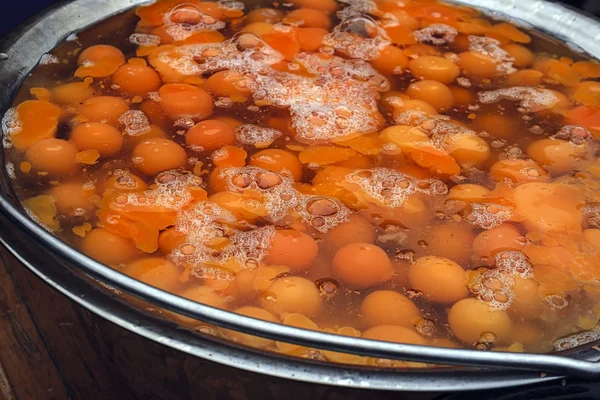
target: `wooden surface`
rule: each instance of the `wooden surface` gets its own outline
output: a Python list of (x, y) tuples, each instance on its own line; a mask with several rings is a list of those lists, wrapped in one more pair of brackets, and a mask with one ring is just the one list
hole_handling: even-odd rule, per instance
[(90, 313), (47, 286), (12, 257), (4, 248), (0, 247), (0, 399), (15, 400), (78, 399), (87, 400), (137, 400), (216, 399), (252, 400), (283, 399), (287, 400), (306, 399), (340, 400), (345, 399), (400, 399), (427, 400), (437, 396), (418, 394), (402, 395), (395, 393), (351, 390), (289, 381), (238, 370), (201, 360), (162, 346), (133, 334)]

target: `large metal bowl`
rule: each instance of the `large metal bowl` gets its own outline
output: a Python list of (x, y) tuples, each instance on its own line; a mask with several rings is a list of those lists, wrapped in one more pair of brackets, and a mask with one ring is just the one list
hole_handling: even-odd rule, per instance
[[(26, 266), (47, 283), (87, 309), (135, 333), (192, 355), (231, 366), (275, 376), (310, 382), (360, 388), (413, 391), (469, 390), (515, 386), (560, 379), (565, 375), (591, 379), (600, 378), (600, 353), (592, 348), (597, 342), (565, 353), (546, 355), (486, 352), (386, 343), (305, 330), (253, 319), (193, 302), (147, 285), (99, 263), (80, 253), (36, 224), (26, 215), (12, 191), (10, 180), (5, 171), (0, 178), (0, 241)], [(82, 30), (93, 23), (144, 2), (140, 0), (73, 0), (60, 3), (42, 12), (2, 39), (0, 45), (0, 110), (3, 114), (10, 106), (14, 93), (41, 57), (72, 33)], [(282, 341), (313, 347), (363, 355), (449, 365), (453, 367), (418, 370), (405, 370), (337, 365), (276, 355), (234, 345), (215, 337), (183, 329), (147, 310), (156, 307), (170, 310), (208, 323)], [(568, 44), (574, 49), (600, 57), (600, 24), (593, 19), (561, 5), (544, 1), (494, 0), (463, 0), (458, 2), (484, 9), (494, 17), (513, 20), (517, 24), (534, 27)]]

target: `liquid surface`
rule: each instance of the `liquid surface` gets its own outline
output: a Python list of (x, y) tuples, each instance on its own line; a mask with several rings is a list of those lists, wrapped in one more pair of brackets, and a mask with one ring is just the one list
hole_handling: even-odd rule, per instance
[[(37, 67), (2, 120), (5, 148), (16, 191), (32, 218), (89, 256), (144, 282), (195, 301), (256, 318), (304, 328), (385, 341), (495, 351), (546, 352), (571, 348), (600, 338), (600, 163), (597, 156), (600, 120), (600, 66), (539, 35), (487, 17), (472, 9), (427, 0), (377, 1), (297, 0), (251, 6), (235, 1), (206, 2), (163, 0), (111, 19), (68, 39)], [(173, 315), (179, 323), (253, 347), (309, 358), (352, 364), (422, 367), (426, 365), (315, 350), (202, 325), (197, 321)]]

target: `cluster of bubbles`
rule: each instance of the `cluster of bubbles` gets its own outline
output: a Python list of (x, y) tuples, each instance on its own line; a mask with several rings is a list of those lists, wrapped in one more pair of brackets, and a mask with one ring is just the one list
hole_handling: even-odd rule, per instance
[(491, 58), (497, 65), (497, 71), (506, 74), (511, 74), (517, 71), (513, 66), (516, 58), (513, 57), (501, 47), (501, 44), (498, 40), (488, 37), (470, 35), (469, 38), (469, 49), (472, 51), (478, 52)]
[(511, 208), (502, 205), (491, 203), (469, 203), (471, 209), (465, 217), (465, 220), (473, 225), (483, 229), (490, 229), (499, 226), (512, 218), (513, 212)]
[(265, 209), (267, 214), (266, 218), (269, 222), (276, 223), (282, 220), (291, 213), (297, 215), (300, 219), (320, 232), (325, 233), (329, 230), (347, 221), (351, 211), (337, 199), (323, 196), (306, 195), (299, 192), (293, 187), (294, 182), (291, 175), (287, 170), (280, 173), (265, 170), (261, 168), (252, 166), (223, 168), (218, 176), (226, 182), (228, 190), (237, 193), (243, 193), (247, 191), (253, 191), (260, 194), (260, 203)]
[(282, 136), (282, 132), (274, 128), (264, 127), (253, 124), (245, 124), (238, 127), (235, 132), (237, 141), (242, 144), (251, 145), (260, 148), (269, 146), (275, 140)]
[(558, 339), (554, 341), (553, 345), (556, 351), (562, 351), (567, 350), (581, 346), (600, 340), (600, 325), (596, 325), (592, 330), (577, 333)]
[(151, 130), (150, 122), (148, 118), (144, 112), (140, 110), (129, 110), (124, 113), (118, 118), (118, 123), (122, 126), (125, 133), (130, 136), (140, 136), (147, 133)]
[(394, 121), (397, 125), (404, 125), (414, 127), (419, 129), (428, 135), (429, 141), (421, 144), (430, 146), (442, 151), (444, 151), (460, 139), (466, 136), (472, 136), (477, 134), (475, 131), (465, 127), (451, 120), (448, 116), (442, 115), (431, 116), (421, 111), (415, 110), (407, 110), (397, 115)]
[(427, 195), (444, 195), (448, 193), (448, 188), (442, 181), (435, 179), (419, 179), (388, 168), (374, 168), (370, 169), (358, 169), (346, 175), (345, 180), (350, 183), (356, 185), (366, 194), (378, 203), (391, 208), (396, 208), (401, 207), (408, 198), (416, 193), (421, 193)]
[(378, 58), (381, 50), (392, 43), (386, 33), (375, 20), (367, 16), (361, 15), (353, 15), (342, 20), (340, 24), (335, 27), (332, 32), (325, 36), (322, 41), (323, 44), (348, 57), (356, 59), (371, 60)]
[(202, 201), (184, 209), (178, 213), (177, 222), (175, 226), (176, 231), (185, 235), (185, 241), (174, 249), (169, 256), (174, 263), (189, 269), (193, 275), (199, 278), (216, 278), (222, 280), (232, 280), (236, 271), (248, 268), (255, 268), (266, 255), (275, 232), (275, 227), (271, 226), (255, 227), (248, 224), (240, 224), (230, 212), (210, 201)]
[(429, 43), (437, 46), (446, 45), (454, 42), (454, 41), (458, 35), (458, 31), (454, 28), (444, 24), (433, 24), (419, 30), (413, 32), (413, 35), (418, 42), (423, 43)]
[(210, 15), (203, 13), (201, 9), (195, 5), (190, 3), (185, 3), (176, 6), (163, 16), (163, 25), (170, 36), (176, 41), (181, 41), (186, 39), (196, 32), (210, 30), (215, 31), (225, 28), (225, 23)]
[(6, 149), (12, 148), (12, 144), (9, 138), (14, 134), (18, 134), (22, 129), (22, 124), (20, 119), (18, 113), (15, 108), (11, 108), (6, 111), (3, 117), (1, 122), (2, 134), (3, 132), (2, 141), (3, 147)]
[(505, 88), (489, 91), (479, 92), (479, 101), (484, 104), (491, 104), (496, 103), (502, 100), (508, 100), (518, 102), (521, 110), (526, 113), (532, 112), (536, 112), (548, 109), (558, 104), (560, 100), (551, 90), (541, 88), (525, 87), (512, 87), (510, 88)]
[(324, 143), (354, 135), (369, 133), (377, 130), (383, 122), (378, 110), (379, 93), (389, 89), (389, 82), (364, 60), (349, 60), (326, 54), (300, 53), (296, 55), (295, 62), (290, 64), (298, 69), (301, 64), (312, 76), (303, 76), (295, 73), (273, 69), (272, 65), (282, 61), (283, 57), (253, 33), (241, 33), (222, 43), (200, 44), (179, 46), (171, 52), (160, 53), (160, 60), (184, 75), (201, 75), (222, 70), (228, 70), (243, 77), (244, 87), (251, 91), (255, 101), (290, 110), (292, 127), (296, 130), (296, 140), (306, 143)]
[(202, 178), (187, 171), (170, 170), (159, 173), (155, 179), (155, 187), (140, 193), (127, 193), (121, 194), (114, 198), (112, 207), (121, 208), (128, 206), (139, 207), (149, 206), (153, 209), (160, 208), (168, 210), (178, 211), (191, 202), (192, 198), (191, 188), (201, 188), (204, 186)]
[(572, 144), (578, 146), (585, 144), (587, 140), (593, 137), (589, 130), (581, 126), (571, 125), (566, 125), (561, 128), (557, 133), (551, 136), (553, 138), (569, 141)]
[(373, 1), (369, 0), (340, 0), (338, 1), (346, 6), (337, 11), (336, 15), (340, 20), (344, 20), (348, 18), (353, 16), (370, 15), (378, 14), (379, 12), (377, 5)]
[(494, 257), (495, 269), (482, 268), (476, 272), (477, 274), (474, 280), (470, 283), (469, 288), (472, 293), (476, 295), (478, 299), (489, 303), (491, 310), (507, 310), (514, 301), (514, 292), (515, 278), (529, 279), (533, 277), (533, 269), (527, 258), (523, 253), (516, 251), (506, 251), (497, 253)]
[(135, 45), (140, 46), (160, 45), (162, 39), (158, 36), (150, 34), (136, 33), (132, 33), (129, 38), (130, 43)]

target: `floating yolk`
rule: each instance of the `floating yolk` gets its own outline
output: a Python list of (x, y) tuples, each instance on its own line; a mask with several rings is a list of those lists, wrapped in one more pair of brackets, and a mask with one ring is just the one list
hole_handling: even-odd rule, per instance
[(165, 84), (159, 90), (160, 100), (160, 104), (166, 115), (170, 118), (174, 120), (181, 118), (203, 119), (212, 114), (214, 108), (212, 98), (206, 91), (191, 85), (185, 84)]
[(367, 339), (391, 342), (411, 344), (422, 345), (426, 345), (425, 339), (416, 332), (403, 326), (387, 325), (381, 325), (369, 329), (362, 334), (362, 338)]
[(262, 307), (276, 315), (284, 313), (299, 313), (308, 316), (313, 316), (318, 312), (321, 306), (321, 300), (318, 289), (314, 282), (304, 278), (293, 276), (276, 278), (269, 287), (261, 293), (260, 300)]
[(472, 51), (468, 51), (463, 53), (459, 54), (459, 59), (457, 65), (465, 76), (469, 78), (481, 79), (494, 77), (498, 73), (496, 64), (492, 58), (479, 52)]
[[(231, 330), (224, 330), (223, 331), (226, 337), (234, 342), (255, 348), (265, 348), (275, 346), (275, 341), (270, 339), (254, 336)], [(234, 312), (241, 315), (250, 317), (270, 322), (281, 322), (278, 318), (270, 312), (262, 308), (250, 306), (246, 306), (234, 310)]]
[(595, 81), (586, 81), (579, 84), (575, 89), (575, 91), (572, 96), (572, 99), (584, 105), (589, 105), (600, 106), (600, 83)]
[(180, 245), (184, 243), (186, 235), (178, 231), (173, 227), (163, 230), (159, 235), (158, 242), (159, 250), (164, 254), (168, 254), (172, 252), (176, 248)]
[(122, 65), (125, 60), (124, 54), (117, 48), (113, 46), (107, 45), (94, 45), (83, 50), (79, 56), (78, 60), (78, 64), (81, 65), (85, 64), (87, 62), (92, 62), (92, 63), (100, 61), (104, 59), (111, 59), (120, 60)]
[(479, 165), (485, 162), (489, 157), (491, 153), (490, 147), (485, 140), (475, 135), (464, 135), (453, 141), (452, 144), (448, 146), (447, 151), (459, 164), (472, 166), (475, 165)]
[(246, 25), (258, 22), (263, 22), (271, 24), (278, 22), (283, 18), (283, 14), (279, 11), (273, 8), (259, 8), (251, 11), (246, 15), (245, 20)]
[(468, 290), (466, 284), (465, 271), (461, 266), (451, 260), (444, 257), (436, 256), (426, 256), (418, 259), (409, 267), (408, 274), (409, 283), (412, 288), (422, 292), (425, 299), (436, 302), (450, 304), (462, 299), (468, 296)]
[(473, 126), (476, 130), (488, 133), (493, 139), (508, 139), (516, 136), (519, 132), (519, 127), (517, 119), (506, 116), (495, 114), (486, 114), (479, 117), (473, 121)]
[(144, 96), (151, 92), (158, 90), (161, 85), (161, 80), (159, 74), (151, 67), (144, 65), (124, 64), (112, 75), (112, 82), (115, 86), (117, 91), (130, 95), (135, 95)]
[(173, 141), (168, 139), (157, 138), (146, 140), (140, 143), (133, 149), (132, 156), (137, 168), (144, 174), (152, 176), (162, 171), (180, 168), (186, 164), (187, 158), (186, 152), (180, 145)]
[(106, 157), (114, 155), (120, 151), (123, 145), (123, 136), (120, 131), (110, 125), (97, 122), (90, 122), (81, 124), (74, 128), (70, 137), (71, 141), (76, 145), (79, 150), (86, 150), (90, 149), (97, 150), (101, 157)]
[(391, 75), (397, 75), (403, 73), (409, 63), (409, 58), (404, 54), (403, 50), (396, 46), (390, 45), (381, 50), (379, 54), (379, 57), (371, 61), (371, 65), (381, 73)]
[(448, 195), (448, 200), (455, 200), (467, 202), (476, 201), (474, 202), (479, 202), (486, 198), (490, 192), (490, 190), (480, 185), (472, 184), (461, 184), (451, 188)]
[(538, 86), (542, 83), (543, 73), (536, 70), (530, 69), (523, 69), (525, 70), (520, 70), (512, 74), (507, 77), (505, 83), (507, 87), (517, 86), (534, 87)]
[(330, 13), (336, 11), (339, 7), (335, 0), (291, 0), (290, 3), (302, 8), (307, 8), (321, 11), (325, 13)]
[(118, 173), (114, 173), (106, 179), (103, 186), (104, 190), (113, 190), (119, 192), (127, 193), (132, 192), (140, 192), (147, 189), (146, 183), (139, 177), (135, 175), (128, 172), (120, 172)]
[(503, 49), (511, 56), (515, 59), (513, 65), (517, 68), (525, 68), (531, 65), (534, 59), (533, 53), (527, 48), (521, 45), (513, 43), (502, 45)]
[(254, 222), (256, 219), (267, 216), (267, 211), (261, 202), (253, 198), (245, 197), (241, 194), (228, 191), (222, 191), (214, 194), (209, 197), (209, 200), (232, 213), (237, 219), (245, 220), (248, 222)]
[(53, 187), (48, 191), (48, 195), (54, 199), (55, 205), (59, 213), (64, 216), (78, 216), (89, 215), (95, 206), (90, 197), (94, 194), (94, 190), (86, 189), (81, 182), (72, 182), (70, 183), (63, 183)]
[(54, 176), (68, 175), (74, 173), (77, 167), (76, 161), (77, 149), (73, 144), (64, 140), (51, 138), (39, 141), (27, 149), (25, 156), (27, 160), (32, 166), (36, 170), (41, 173), (47, 173)]
[(413, 99), (409, 99), (407, 100), (403, 100), (401, 103), (392, 105), (392, 115), (394, 119), (404, 112), (409, 110), (414, 111), (418, 111), (422, 112), (431, 116), (437, 115), (437, 111), (433, 106), (426, 102), (421, 100)]
[(493, 263), (493, 256), (497, 253), (503, 251), (514, 250), (521, 251), (525, 245), (525, 239), (516, 228), (509, 224), (504, 224), (480, 233), (473, 242), (472, 247), (473, 256), (489, 264)]
[(539, 164), (546, 170), (554, 174), (562, 174), (571, 172), (574, 168), (577, 161), (585, 156), (585, 151), (581, 146), (577, 146), (565, 140), (546, 138), (533, 142), (527, 149), (527, 153), (529, 157)]
[(352, 243), (343, 247), (335, 253), (332, 263), (333, 268), (339, 277), (350, 286), (358, 288), (366, 288), (386, 281), (391, 278), (393, 272), (393, 268), (388, 256), (380, 247), (367, 243)]
[(81, 251), (92, 258), (102, 263), (109, 265), (116, 265), (128, 262), (137, 256), (139, 252), (136, 247), (135, 243), (131, 240), (110, 232), (102, 228), (95, 228), (86, 234), (81, 245)]
[(583, 240), (590, 245), (596, 249), (600, 249), (600, 229), (587, 229), (583, 231)]
[(411, 72), (417, 79), (421, 79), (438, 81), (445, 84), (451, 84), (460, 74), (460, 70), (458, 66), (451, 61), (445, 58), (437, 56), (422, 56), (409, 62), (409, 68)]
[(187, 131), (185, 138), (187, 145), (197, 149), (197, 151), (213, 151), (225, 146), (235, 145), (236, 141), (235, 133), (232, 127), (226, 123), (218, 120), (206, 120), (201, 122), (200, 122)]
[(508, 315), (505, 311), (497, 310), (491, 310), (489, 304), (473, 298), (468, 298), (459, 301), (453, 305), (448, 313), (448, 320), (451, 330), (458, 339), (468, 345), (472, 345), (480, 341), (483, 335), (493, 335), (497, 342), (503, 343), (510, 336), (511, 326), (511, 321)]
[(285, 16), (284, 21), (285, 23), (302, 27), (307, 28), (320, 28), (327, 29), (331, 26), (331, 22), (328, 15), (327, 15), (321, 11), (309, 8), (300, 8), (302, 9), (297, 9), (290, 12)]
[(242, 102), (246, 101), (252, 92), (249, 87), (250, 79), (238, 73), (227, 70), (217, 72), (210, 76), (206, 82), (207, 90), (217, 96), (230, 98), (234, 102)]
[(162, 257), (154, 257), (136, 260), (127, 264), (121, 271), (126, 274), (147, 284), (164, 290), (171, 291), (181, 285), (180, 277), (182, 272), (176, 265)]
[(463, 264), (468, 262), (470, 258), (469, 254), (474, 240), (474, 236), (468, 225), (453, 223), (447, 223), (434, 226), (427, 234), (425, 238), (429, 252), (448, 258), (458, 263)]
[(534, 161), (530, 160), (525, 160), (515, 159), (517, 160), (506, 159), (494, 163), (490, 168), (489, 174), (494, 181), (499, 182), (507, 180), (517, 183), (536, 181), (543, 181), (547, 179), (547, 172), (538, 164)]
[(541, 232), (581, 232), (581, 215), (579, 209), (583, 206), (584, 202), (578, 189), (570, 185), (564, 184), (551, 184), (534, 182), (536, 183), (525, 183), (515, 188), (514, 193), (514, 201), (518, 212), (524, 219), (523, 223), (528, 229)]
[(454, 102), (454, 97), (452, 91), (445, 84), (435, 81), (425, 80), (416, 82), (410, 85), (406, 93), (413, 99), (421, 100), (426, 102), (433, 106), (438, 112), (443, 112), (451, 108)]
[(275, 172), (281, 172), (285, 170), (291, 173), (295, 180), (298, 181), (301, 179), (303, 172), (303, 166), (295, 155), (290, 152), (278, 149), (267, 149), (256, 153), (250, 158), (249, 165), (251, 165)]
[(10, 134), (10, 141), (16, 149), (23, 150), (44, 139), (48, 139), (54, 137), (57, 130), (59, 117), (61, 116), (62, 109), (54, 104), (45, 101), (29, 100), (21, 103), (16, 107), (16, 111), (20, 125), (20, 129)]
[(453, 85), (449, 87), (452, 93), (455, 106), (460, 107), (465, 107), (476, 104), (477, 100), (473, 92), (465, 88)]
[(107, 96), (98, 96), (87, 99), (79, 108), (79, 113), (92, 122), (100, 122), (113, 125), (116, 125), (120, 116), (124, 113), (129, 110), (129, 106), (125, 100), (119, 97)]
[(80, 105), (95, 94), (94, 90), (88, 82), (73, 82), (57, 86), (52, 89), (52, 98), (53, 102), (63, 105)]
[(324, 29), (320, 28), (299, 28), (297, 33), (299, 45), (301, 50), (306, 51), (314, 51), (321, 47), (323, 38), (327, 35), (328, 31)]
[(264, 261), (268, 264), (277, 265), (284, 265), (296, 271), (301, 271), (309, 269), (315, 260), (318, 252), (318, 245), (311, 237), (303, 233), (289, 229), (287, 230), (278, 230), (273, 238), (267, 256)]
[(514, 318), (525, 320), (534, 320), (539, 318), (543, 311), (543, 305), (542, 300), (539, 294), (539, 283), (532, 279), (524, 279), (516, 276), (513, 287), (514, 299), (508, 310), (509, 315)]
[(419, 310), (409, 299), (397, 292), (389, 290), (379, 290), (368, 295), (363, 301), (361, 305), (361, 312), (366, 326), (371, 327), (382, 325), (395, 325), (413, 328), (415, 324), (421, 317)]
[(375, 236), (374, 229), (370, 222), (363, 218), (357, 215), (351, 215), (346, 222), (337, 226), (329, 231), (324, 238), (323, 245), (333, 254), (346, 245), (353, 243), (373, 243), (375, 240)]

